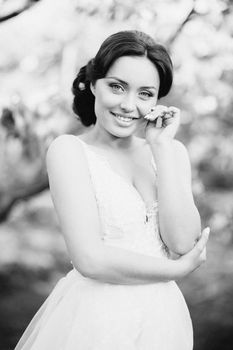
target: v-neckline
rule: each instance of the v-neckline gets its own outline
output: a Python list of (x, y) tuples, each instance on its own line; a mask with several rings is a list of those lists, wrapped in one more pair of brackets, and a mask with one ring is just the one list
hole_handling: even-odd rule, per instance
[(158, 200), (154, 200), (150, 203), (146, 203), (142, 197), (140, 193), (134, 185), (123, 176), (116, 171), (111, 165), (108, 159), (105, 155), (101, 154), (98, 153), (93, 150), (91, 145), (87, 144), (86, 142), (82, 140), (78, 137), (78, 138), (81, 142), (86, 147), (99, 159), (103, 160), (106, 165), (107, 165), (109, 170), (123, 182), (133, 191), (143, 206), (147, 214), (152, 212), (158, 205)]

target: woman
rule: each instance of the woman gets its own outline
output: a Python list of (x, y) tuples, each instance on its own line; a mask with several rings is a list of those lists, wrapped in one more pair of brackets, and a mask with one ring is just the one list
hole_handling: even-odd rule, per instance
[[(169, 92), (172, 82), (172, 65), (169, 55), (163, 46), (156, 44), (147, 34), (137, 31), (125, 31), (114, 34), (105, 40), (94, 59), (81, 69), (73, 83), (74, 109), (85, 126), (93, 126), (82, 136), (65, 135), (60, 136), (52, 142), (47, 154), (47, 164), (51, 193), (74, 269), (61, 279), (32, 321), (16, 348), (38, 350), (58, 349), (67, 350), (156, 350), (190, 350), (193, 345), (192, 326), (188, 310), (183, 297), (174, 280), (182, 278), (198, 267), (205, 259), (205, 248), (208, 237), (208, 228), (200, 234), (200, 218), (192, 197), (190, 166), (186, 148), (174, 138), (179, 126), (180, 112), (177, 108), (157, 105), (157, 100)], [(140, 130), (145, 132), (145, 139), (135, 136)]]

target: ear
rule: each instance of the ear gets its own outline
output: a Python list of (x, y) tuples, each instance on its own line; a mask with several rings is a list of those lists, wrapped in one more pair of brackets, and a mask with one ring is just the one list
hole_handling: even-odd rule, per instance
[(95, 96), (95, 85), (92, 83), (90, 83), (90, 89), (93, 95)]

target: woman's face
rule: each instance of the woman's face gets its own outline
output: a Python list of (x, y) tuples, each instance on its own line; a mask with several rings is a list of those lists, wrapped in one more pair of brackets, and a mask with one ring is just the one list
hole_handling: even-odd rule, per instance
[(126, 137), (131, 135), (142, 125), (144, 116), (149, 112), (152, 107), (156, 105), (160, 81), (158, 71), (152, 62), (148, 58), (139, 56), (123, 56), (116, 60), (110, 68), (105, 77), (96, 81), (95, 85), (91, 87), (92, 91), (95, 96), (95, 112), (97, 119), (96, 126), (103, 128), (114, 136), (121, 137)]

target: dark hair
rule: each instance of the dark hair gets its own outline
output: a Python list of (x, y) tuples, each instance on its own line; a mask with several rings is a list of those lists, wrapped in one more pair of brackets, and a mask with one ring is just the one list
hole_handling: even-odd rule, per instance
[(74, 96), (73, 105), (73, 110), (79, 117), (84, 126), (89, 126), (96, 123), (96, 118), (94, 108), (95, 98), (90, 89), (90, 83), (94, 84), (97, 80), (105, 77), (109, 69), (115, 60), (123, 56), (146, 56), (156, 67), (158, 71), (160, 80), (160, 85), (158, 94), (158, 98), (166, 96), (170, 90), (173, 79), (173, 68), (171, 59), (165, 47), (157, 43), (148, 35), (142, 32), (134, 30), (128, 31), (120, 31), (108, 37), (102, 44), (94, 59), (90, 60), (87, 65), (82, 67), (76, 77), (73, 83), (72, 90)]

